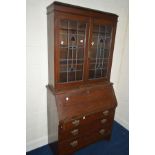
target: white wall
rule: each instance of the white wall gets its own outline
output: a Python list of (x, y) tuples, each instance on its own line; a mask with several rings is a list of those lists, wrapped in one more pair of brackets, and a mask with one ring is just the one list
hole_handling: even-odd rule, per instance
[[(46, 11), (46, 7), (54, 1), (52, 0), (27, 0), (27, 106), (27, 117), (27, 145), (26, 147), (27, 151), (31, 150), (48, 143), (47, 135), (47, 92), (45, 86), (48, 82), (47, 50), (47, 30)], [(90, 8), (115, 13), (120, 16), (119, 17), (116, 38), (114, 53), (112, 69), (111, 80), (114, 84), (115, 89), (118, 102), (118, 105), (115, 119), (128, 129), (128, 106), (129, 102), (128, 95), (128, 36), (128, 0), (91, 0), (62, 0), (60, 1), (65, 2)], [(57, 139), (57, 135), (56, 124), (57, 126), (56, 109), (53, 103), (52, 115), (53, 121), (53, 131), (51, 136), (51, 140), (55, 141)]]

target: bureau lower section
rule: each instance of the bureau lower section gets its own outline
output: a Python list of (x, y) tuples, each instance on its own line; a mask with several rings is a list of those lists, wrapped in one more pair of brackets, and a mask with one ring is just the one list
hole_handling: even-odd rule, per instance
[[(117, 102), (112, 84), (108, 83), (101, 85), (102, 84), (90, 85), (74, 89), (66, 89), (68, 90), (54, 92), (56, 102), (58, 118), (59, 125), (58, 128), (58, 149), (57, 151), (59, 155), (70, 155), (81, 148), (93, 143), (99, 140), (106, 140), (110, 139), (114, 117), (115, 111), (116, 106), (117, 108)], [(48, 132), (52, 135), (51, 131), (52, 125), (50, 120), (51, 114), (51, 109), (53, 109), (49, 106), (53, 104), (48, 104)]]
[(75, 119), (73, 119), (70, 121), (64, 122), (59, 124), (58, 145), (58, 151), (59, 155), (67, 155), (71, 154), (77, 150), (81, 148), (97, 141), (97, 140), (106, 139), (104, 140), (110, 139), (113, 121), (114, 118), (115, 108), (111, 108), (113, 109), (108, 109), (103, 111), (97, 112), (87, 115), (82, 115), (82, 116)]

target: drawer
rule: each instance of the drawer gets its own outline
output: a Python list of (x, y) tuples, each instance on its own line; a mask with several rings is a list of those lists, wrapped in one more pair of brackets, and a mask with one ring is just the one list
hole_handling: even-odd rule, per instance
[(75, 118), (77, 119), (72, 119), (71, 121), (62, 123), (63, 124), (60, 124), (59, 128), (60, 132), (66, 131), (69, 130), (83, 126), (87, 125), (97, 120), (105, 118), (105, 119), (109, 119), (114, 117), (114, 114), (115, 110), (113, 109), (110, 109), (102, 111), (95, 113), (93, 113), (88, 115), (84, 115), (80, 117)]
[(98, 129), (94, 132), (93, 133), (89, 133), (80, 137), (70, 140), (69, 140), (62, 142), (60, 140), (58, 146), (59, 154), (63, 155), (67, 155), (81, 148), (82, 147), (87, 146), (89, 144), (96, 142), (98, 140), (103, 139), (107, 139), (107, 135), (108, 136), (108, 138), (111, 133), (111, 129), (107, 128), (102, 128)]
[(58, 149), (59, 155), (68, 155), (74, 152), (84, 146), (85, 146), (84, 143), (83, 139), (81, 138), (77, 138), (79, 139), (75, 139), (71, 141), (68, 141), (63, 143), (59, 142), (61, 143), (58, 143)]
[(100, 129), (95, 132), (94, 132), (88, 136), (88, 134), (85, 138), (85, 144), (87, 145), (95, 142), (99, 140), (109, 140), (111, 136), (111, 128), (100, 128)]
[(101, 128), (111, 128), (113, 121), (113, 117), (108, 117), (106, 118), (101, 118), (97, 120), (93, 121), (89, 124), (83, 125), (78, 126), (70, 130), (64, 131), (66, 130), (60, 130), (59, 133), (59, 140), (72, 139), (73, 139), (82, 135), (84, 135), (91, 132), (98, 130)]

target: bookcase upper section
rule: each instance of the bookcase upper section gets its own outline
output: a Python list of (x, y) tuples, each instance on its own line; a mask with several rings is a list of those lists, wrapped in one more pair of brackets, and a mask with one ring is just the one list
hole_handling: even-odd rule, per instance
[(117, 21), (118, 16), (114, 14), (108, 13), (103, 12), (81, 7), (66, 4), (58, 2), (54, 2), (53, 4), (47, 7), (48, 33), (48, 50), (49, 80), (49, 84), (57, 89), (66, 87), (79, 86), (96, 82), (106, 82), (110, 80), (110, 76), (115, 37)]

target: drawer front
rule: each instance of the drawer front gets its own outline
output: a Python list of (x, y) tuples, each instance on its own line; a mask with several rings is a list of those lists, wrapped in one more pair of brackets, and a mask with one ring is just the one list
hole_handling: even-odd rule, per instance
[(68, 155), (68, 154), (73, 152), (81, 148), (82, 147), (87, 146), (89, 144), (96, 142), (98, 140), (103, 139), (107, 139), (111, 133), (111, 128), (101, 128), (99, 129), (98, 129), (92, 133), (89, 133), (77, 138), (74, 138), (74, 139), (63, 142), (60, 141), (58, 145), (59, 154), (64, 155)]
[(88, 115), (84, 116), (86, 115), (84, 115), (81, 117), (77, 119), (71, 120), (73, 121), (66, 122), (60, 125), (59, 128), (59, 130), (62, 134), (65, 130), (66, 131), (76, 128), (82, 127), (91, 123), (97, 120), (104, 119), (104, 118), (106, 119), (110, 119), (112, 117), (113, 119), (115, 110), (113, 109), (109, 109), (107, 110), (106, 110), (96, 113)]
[(86, 136), (85, 139), (85, 146), (95, 142), (99, 140), (110, 140), (111, 134), (111, 128), (102, 128), (98, 129), (95, 133), (94, 131), (92, 134)]
[(73, 152), (74, 152), (84, 146), (84, 142), (83, 142), (82, 138), (79, 138), (69, 141), (61, 143), (61, 141), (58, 145), (58, 149), (59, 155), (68, 155)]
[(111, 117), (101, 118), (99, 119), (91, 122), (90, 124), (82, 125), (76, 127), (70, 130), (64, 131), (66, 130), (60, 130), (59, 133), (59, 140), (72, 139), (73, 139), (86, 134), (100, 129), (103, 128), (111, 128), (113, 121), (113, 116), (109, 116)]

